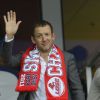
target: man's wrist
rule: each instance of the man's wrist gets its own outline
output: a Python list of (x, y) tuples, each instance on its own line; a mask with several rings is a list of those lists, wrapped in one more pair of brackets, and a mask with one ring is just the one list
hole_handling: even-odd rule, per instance
[(5, 42), (10, 42), (14, 40), (14, 36), (10, 37), (7, 36), (7, 33), (5, 36)]

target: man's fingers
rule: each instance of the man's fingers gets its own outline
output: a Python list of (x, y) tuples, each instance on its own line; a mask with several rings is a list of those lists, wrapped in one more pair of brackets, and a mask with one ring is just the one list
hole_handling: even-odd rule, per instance
[(13, 20), (16, 21), (16, 14), (17, 13), (13, 12)]
[(7, 20), (5, 15), (3, 16), (4, 18), (5, 23), (7, 23)]
[[(10, 10), (11, 11), (7, 12), (7, 16), (5, 15), (3, 16), (4, 18), (5, 23), (12, 21), (15, 21), (16, 23), (16, 13), (14, 11)], [(20, 23), (21, 22), (17, 23), (20, 24)]]
[(14, 11), (10, 10), (10, 18), (11, 20), (16, 22), (16, 13)]
[(11, 18), (10, 19), (11, 15), (10, 17), (10, 12), (7, 12), (7, 17), (9, 22)]
[(13, 12), (14, 11), (10, 10), (10, 19), (13, 20)]
[(17, 24), (18, 28), (19, 26), (22, 21), (18, 21)]

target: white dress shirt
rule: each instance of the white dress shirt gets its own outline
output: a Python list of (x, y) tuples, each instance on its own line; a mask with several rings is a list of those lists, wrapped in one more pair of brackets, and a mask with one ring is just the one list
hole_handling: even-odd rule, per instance
[(30, 100), (47, 100), (46, 97), (45, 84), (44, 80), (44, 76), (46, 69), (47, 64), (46, 64), (45, 60), (41, 57), (40, 57), (41, 71), (40, 75), (40, 79), (38, 87), (38, 90), (35, 92), (31, 92), (30, 95)]

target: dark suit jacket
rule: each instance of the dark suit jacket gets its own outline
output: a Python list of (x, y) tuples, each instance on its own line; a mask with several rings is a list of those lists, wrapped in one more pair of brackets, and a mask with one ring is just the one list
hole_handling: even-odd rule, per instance
[[(69, 94), (69, 100), (85, 100), (85, 96), (83, 90), (83, 89), (78, 73), (76, 66), (75, 60), (73, 55), (67, 52), (64, 52), (66, 65), (67, 74), (68, 80)], [(20, 66), (20, 62), (22, 55), (23, 54), (19, 54), (12, 56), (12, 51), (13, 41), (11, 42), (4, 42), (3, 47), (3, 56), (5, 60), (8, 65), (13, 67), (18, 66)], [(23, 92), (22, 94), (21, 92), (18, 98), (18, 100), (24, 100), (24, 97), (28, 94), (27, 92)], [(31, 99), (26, 99), (29, 100)]]

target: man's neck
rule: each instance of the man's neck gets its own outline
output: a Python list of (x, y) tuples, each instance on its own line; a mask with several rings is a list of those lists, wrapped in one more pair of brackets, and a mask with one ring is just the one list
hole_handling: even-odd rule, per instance
[(49, 52), (44, 52), (46, 53), (42, 52), (41, 51), (40, 55), (46, 62), (47, 64), (48, 60)]

